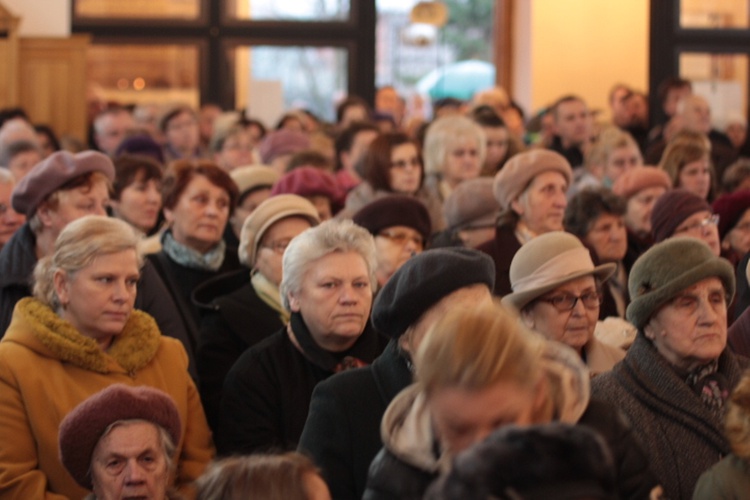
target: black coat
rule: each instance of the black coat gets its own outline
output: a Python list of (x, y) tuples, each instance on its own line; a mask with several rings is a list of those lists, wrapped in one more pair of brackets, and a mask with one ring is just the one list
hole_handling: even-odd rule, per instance
[[(599, 433), (608, 445), (612, 453), (616, 468), (618, 496), (622, 499), (642, 500), (649, 497), (649, 492), (658, 484), (649, 468), (647, 458), (638, 444), (629, 425), (614, 407), (601, 401), (591, 400), (585, 412), (578, 423)], [(402, 461), (384, 447), (377, 455), (370, 468), (364, 500), (414, 500), (421, 499), (432, 481), (437, 478), (437, 474), (424, 471)]]
[(215, 430), (218, 423), (218, 414), (224, 380), (228, 372), (244, 351), (273, 334), (284, 326), (279, 313), (259, 298), (249, 279), (250, 271), (245, 269), (221, 276), (202, 285), (195, 293), (196, 298), (200, 303), (204, 300), (201, 296), (218, 294), (218, 290), (223, 290), (224, 294), (212, 300), (207, 304), (201, 321), (197, 352), (197, 363), (200, 380), (200, 394), (210, 426)]
[[(22, 298), (32, 295), (31, 281), (37, 258), (35, 253), (36, 239), (27, 222), (18, 230), (0, 252), (0, 339), (10, 323), (15, 304)], [(135, 308), (150, 314), (156, 321), (162, 334), (180, 340), (187, 352), (189, 359), (189, 370), (192, 377), (197, 380), (197, 372), (193, 346), (189, 339), (186, 327), (181, 318), (167, 288), (153, 267), (148, 263), (144, 263), (137, 288)]]
[[(331, 353), (316, 346), (309, 347), (304, 354), (292, 343), (285, 327), (245, 352), (230, 370), (225, 380), (220, 409), (219, 427), (217, 431), (217, 447), (220, 454), (247, 453), (272, 449), (296, 449), (306, 420), (313, 390), (317, 384), (335, 373), (337, 363), (348, 357), (353, 357), (370, 364), (382, 351), (386, 343), (385, 338), (369, 327), (369, 325), (351, 348), (339, 353)], [(295, 336), (302, 347), (313, 341), (300, 315), (294, 312), (291, 322)]]
[(367, 472), (371, 462), (383, 445), (380, 435), (380, 424), (387, 406), (395, 396), (412, 382), (412, 375), (406, 360), (399, 352), (396, 340), (391, 340), (381, 356), (376, 359), (371, 366), (338, 374), (318, 384), (313, 393), (308, 416), (299, 443), (299, 451), (309, 455), (321, 470), (331, 492), (332, 498), (344, 500), (362, 497), (367, 479)]
[(494, 295), (502, 297), (511, 293), (512, 291), (509, 274), (511, 262), (517, 251), (521, 248), (521, 244), (515, 234), (514, 228), (510, 225), (504, 225), (497, 228), (495, 238), (480, 245), (477, 249), (489, 255), (494, 260), (496, 273)]
[(237, 270), (240, 266), (237, 250), (227, 247), (222, 264), (217, 271), (190, 268), (174, 261), (163, 250), (155, 254), (149, 254), (147, 257), (163, 281), (167, 286), (188, 333), (192, 352), (196, 352), (198, 343), (201, 308), (193, 299), (193, 292), (203, 283), (212, 278), (228, 272)]

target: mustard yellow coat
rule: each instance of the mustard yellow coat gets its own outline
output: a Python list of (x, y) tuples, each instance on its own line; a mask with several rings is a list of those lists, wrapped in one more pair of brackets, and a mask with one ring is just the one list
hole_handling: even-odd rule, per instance
[(64, 416), (87, 397), (116, 382), (136, 386), (145, 385), (163, 390), (175, 400), (183, 423), (183, 434), (177, 447), (175, 484), (181, 491), (190, 492), (189, 484), (200, 475), (214, 454), (211, 436), (196, 388), (187, 371), (188, 360), (185, 350), (177, 340), (161, 336), (154, 320), (145, 313), (134, 311), (121, 333), (105, 353), (94, 340), (82, 335), (45, 305), (33, 298), (27, 298), (17, 302), (12, 321), (0, 344), (0, 499), (80, 499), (90, 493), (78, 485), (63, 467), (58, 457), (58, 427)]

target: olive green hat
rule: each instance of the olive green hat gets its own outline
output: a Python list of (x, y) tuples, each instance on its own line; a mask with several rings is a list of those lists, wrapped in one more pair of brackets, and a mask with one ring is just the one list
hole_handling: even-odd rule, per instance
[(719, 278), (723, 284), (730, 303), (735, 293), (735, 277), (732, 265), (725, 259), (714, 255), (711, 250), (703, 241), (688, 237), (675, 237), (656, 244), (637, 259), (630, 272), (628, 285), (631, 301), (626, 310), (626, 317), (640, 332), (657, 311), (680, 292), (705, 279), (713, 277)]

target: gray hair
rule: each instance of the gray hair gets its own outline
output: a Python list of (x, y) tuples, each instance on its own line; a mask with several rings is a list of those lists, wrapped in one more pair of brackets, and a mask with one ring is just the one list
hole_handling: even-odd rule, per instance
[(37, 142), (31, 140), (23, 139), (18, 139), (7, 143), (0, 143), (0, 166), (7, 167), (9, 166), (11, 160), (16, 156), (22, 153), (29, 152), (36, 152), (41, 156), (43, 153)]
[[(176, 443), (174, 443), (168, 431), (161, 426), (149, 420), (139, 419), (125, 419), (118, 420), (108, 425), (98, 440), (100, 441), (110, 433), (115, 428), (128, 425), (135, 423), (147, 423), (152, 425), (157, 429), (160, 447), (163, 452), (168, 470), (172, 472), (174, 465), (174, 459), (176, 451)], [(93, 483), (94, 476), (92, 472), (93, 455), (89, 462), (89, 469), (88, 474)]]
[(423, 153), (425, 174), (431, 174), (442, 173), (446, 158), (449, 152), (458, 141), (468, 138), (476, 140), (478, 149), (480, 164), (484, 164), (486, 153), (486, 136), (484, 130), (475, 122), (467, 117), (456, 115), (449, 115), (436, 120), (428, 127), (423, 148)]
[(135, 249), (139, 268), (142, 264), (143, 260), (139, 245), (139, 237), (131, 225), (119, 219), (93, 215), (83, 217), (72, 222), (63, 229), (55, 242), (53, 254), (41, 259), (35, 266), (33, 296), (54, 310), (59, 310), (60, 304), (54, 285), (54, 275), (58, 270), (66, 273), (69, 277), (91, 264), (97, 256)]
[(377, 284), (375, 274), (376, 266), (376, 251), (373, 237), (368, 231), (349, 220), (339, 220), (331, 219), (315, 227), (310, 228), (302, 232), (291, 241), (284, 253), (282, 262), (283, 276), (280, 287), (283, 306), (290, 311), (289, 294), (299, 293), (310, 263), (330, 253), (337, 252), (356, 252), (362, 256), (367, 266), (372, 290), (375, 291)]

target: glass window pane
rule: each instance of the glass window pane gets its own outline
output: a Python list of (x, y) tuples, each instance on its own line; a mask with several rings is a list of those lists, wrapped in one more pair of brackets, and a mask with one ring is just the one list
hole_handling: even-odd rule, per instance
[(229, 0), (229, 16), (235, 19), (246, 20), (280, 20), (303, 21), (345, 21), (349, 19), (350, 11), (350, 0), (287, 0), (283, 1), (273, 0)]
[(261, 46), (235, 48), (236, 86), (236, 102), (238, 106), (246, 105), (249, 109), (249, 114), (264, 121), (267, 125), (272, 126), (281, 115), (283, 111), (303, 108), (308, 109), (325, 120), (334, 120), (334, 105), (347, 92), (347, 62), (348, 54), (346, 49), (329, 47)]
[[(474, 86), (484, 88), (494, 85), (494, 57), (492, 44), (494, 29), (493, 23), (495, 4), (494, 0), (474, 0), (470, 2), (446, 2), (449, 8), (448, 23), (441, 27), (424, 24), (416, 24), (411, 21), (410, 12), (421, 0), (377, 0), (376, 65), (376, 86), (393, 85), (405, 96), (420, 94), (429, 100), (444, 97), (468, 98), (475, 90)], [(456, 63), (473, 60), (477, 62), (459, 66), (460, 72), (467, 68), (478, 69), (483, 73), (475, 78), (471, 76), (458, 87), (444, 83), (443, 72), (453, 72)]]
[(200, 0), (74, 0), (74, 13), (76, 17), (122, 19), (165, 19), (194, 20), (200, 17)]
[(137, 104), (179, 102), (195, 106), (199, 105), (198, 47), (193, 45), (124, 45), (94, 44), (87, 50), (87, 69), (89, 81), (95, 84), (101, 89), (102, 97), (108, 101)]
[(711, 106), (712, 126), (724, 132), (727, 125), (739, 118), (746, 118), (748, 79), (748, 55), (740, 54), (681, 53), (680, 58), (680, 76), (691, 81), (693, 85), (693, 91), (707, 99)]
[(703, 29), (738, 29), (750, 27), (749, 20), (748, 2), (744, 0), (712, 0), (708, 2), (704, 0), (680, 0), (680, 24), (682, 28)]

